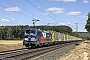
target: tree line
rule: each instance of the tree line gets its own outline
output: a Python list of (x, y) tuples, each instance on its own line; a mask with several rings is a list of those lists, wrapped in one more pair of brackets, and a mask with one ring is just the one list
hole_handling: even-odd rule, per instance
[[(24, 39), (24, 32), (26, 28), (34, 28), (33, 26), (25, 25), (26, 26), (20, 25), (16, 26), (0, 26), (0, 40), (20, 40)], [(61, 25), (63, 26), (35, 26), (35, 28), (41, 28), (39, 29), (46, 30), (51, 30), (56, 31), (62, 33), (71, 35), (75, 36), (79, 36), (74, 32), (72, 32), (72, 30), (69, 26), (65, 26)]]

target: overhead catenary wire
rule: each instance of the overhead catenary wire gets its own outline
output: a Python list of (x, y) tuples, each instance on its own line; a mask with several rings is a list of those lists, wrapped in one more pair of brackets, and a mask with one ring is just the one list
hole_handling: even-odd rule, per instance
[[(4, 0), (7, 1), (9, 3), (15, 6), (20, 8), (21, 9), (29, 13), (31, 13), (33, 15), (38, 16), (30, 12), (29, 12), (24, 9), (9, 1), (8, 0)], [(43, 10), (40, 9), (40, 8), (37, 8), (35, 5), (26, 0), (25, 0), (44, 13), (45, 13)], [(29, 17), (28, 15), (25, 15), (25, 14), (18, 12), (17, 13), (21, 14), (21, 15), (24, 15), (24, 16)], [(55, 20), (55, 17), (54, 18), (49, 15), (47, 15)], [(41, 21), (39, 21), (42, 22), (42, 23), (47, 24), (47, 23)], [(35, 19), (33, 17), (30, 17), (30, 18)], [(41, 5), (46, 8), (44, 5)], [(38, 1), (39, 3), (41, 3)], [(55, 15), (54, 15), (55, 16)]]
[[(22, 13), (16, 11), (12, 11), (15, 12), (26, 17), (31, 18), (33, 18)], [(6, 7), (2, 5), (0, 5), (2, 7), (6, 9), (8, 7)], [(41, 21), (39, 22), (41, 22), (45, 24), (47, 24)]]
[[(47, 7), (46, 7), (38, 0), (36, 1), (43, 6), (43, 7), (47, 9)], [(59, 22), (59, 21), (55, 19), (55, 14), (53, 14), (54, 18), (53, 19), (58, 22)]]
[[(33, 18), (29, 16), (24, 14), (17, 11), (12, 11), (15, 12), (21, 15), (25, 16), (29, 18)], [(6, 9), (7, 8), (9, 8), (2, 5), (0, 5), (2, 7)]]
[[(42, 5), (44, 8), (48, 8), (46, 7), (38, 0), (37, 1), (40, 5), (41, 3), (41, 7)], [(71, 25), (66, 23), (66, 24), (74, 28), (75, 30), (76, 28), (72, 26)], [(55, 15), (54, 16), (54, 20), (56, 20)], [(57, 24), (56, 22), (54, 26)], [(57, 22), (59, 22), (58, 19)]]
[(38, 0), (36, 1), (43, 6), (44, 8), (48, 8), (46, 7)]
[[(44, 13), (46, 13), (42, 10), (30, 2), (30, 1), (26, 0), (25, 1), (26, 1)], [(22, 15), (30, 18), (33, 18), (29, 16), (19, 12), (16, 11), (13, 11), (19, 14), (23, 15)], [(14, 6), (18, 6), (17, 5), (7, 0), (6, 1), (14, 5)], [(45, 8), (47, 8), (39, 0), (37, 0)], [(55, 17), (54, 18), (49, 15), (48, 16), (51, 17), (54, 20), (58, 22), (55, 18)], [(41, 21), (39, 21), (42, 22), (42, 23), (47, 24)], [(3, 6), (1, 7), (8, 8)], [(66, 24), (71, 26), (70, 24)], [(33, 15), (35, 15), (34, 13)], [(55, 23), (56, 26), (56, 23)], [(54, 16), (56, 16), (54, 15)], [(21, 8), (22, 9), (22, 8)], [(23, 10), (24, 10), (24, 9)]]
[[(31, 1), (25, 0), (27, 2), (31, 5), (33, 6), (39, 10), (44, 13), (46, 13), (46, 12), (42, 10), (30, 2)], [(54, 20), (56, 21), (58, 20), (55, 20), (52, 16), (48, 15), (46, 16), (48, 16)]]
[[(7, 0), (4, 0), (11, 4), (15, 6), (20, 8), (20, 9), (25, 11), (31, 14), (32, 14), (32, 19), (34, 19), (33, 15), (38, 17), (40, 17), (36, 15), (28, 11), (27, 11), (24, 9), (18, 6), (14, 3), (11, 2)], [(45, 24), (47, 24), (41, 21), (39, 22), (41, 22)], [(20, 14), (21, 14), (21, 13), (17, 12)], [(24, 14), (22, 14), (22, 15), (23, 15)]]
[[(4, 0), (11, 4), (15, 6), (20, 8), (22, 10), (26, 11), (27, 13), (31, 13), (31, 14), (36, 16), (36, 15), (28, 11), (27, 11), (19, 6), (18, 6), (15, 4), (7, 0)], [(33, 17), (32, 16), (32, 18), (33, 18)]]
[[(36, 1), (43, 6), (43, 7), (47, 9), (47, 7), (42, 4), (39, 0)], [(55, 14), (53, 14), (54, 16), (54, 20), (57, 20), (55, 21), (60, 22), (55, 18)], [(54, 25), (55, 26), (57, 23), (54, 24)], [(60, 20), (61, 20), (61, 19), (60, 18)]]

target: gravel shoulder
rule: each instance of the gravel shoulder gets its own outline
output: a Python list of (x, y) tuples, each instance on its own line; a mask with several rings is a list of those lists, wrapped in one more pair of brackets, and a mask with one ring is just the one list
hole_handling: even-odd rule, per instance
[(75, 44), (70, 44), (72, 45), (65, 46), (61, 48), (55, 50), (48, 53), (46, 53), (33, 59), (30, 60), (56, 60), (63, 55), (64, 55), (69, 52), (69, 51), (75, 47)]
[(81, 43), (79, 43), (81, 44), (77, 46), (73, 49), (69, 51), (69, 52), (58, 59), (56, 60), (90, 60), (90, 39), (88, 42), (87, 40), (85, 41)]

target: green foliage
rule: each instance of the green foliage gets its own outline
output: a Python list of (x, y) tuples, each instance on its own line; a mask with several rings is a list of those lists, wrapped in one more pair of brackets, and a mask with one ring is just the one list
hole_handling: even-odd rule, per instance
[(90, 31), (90, 13), (88, 13), (88, 19), (86, 25), (85, 24), (85, 28), (89, 33)]
[[(24, 32), (26, 28), (35, 28), (32, 26), (27, 26), (29, 25), (22, 26), (24, 25), (21, 25), (17, 26), (0, 26), (0, 39), (3, 40), (20, 40), (24, 38)], [(43, 30), (51, 30), (56, 31), (62, 33), (71, 35), (76, 36), (78, 36), (74, 34), (76, 33), (73, 33), (71, 28), (69, 26), (65, 26), (61, 25), (63, 26), (36, 26), (36, 28), (39, 28)]]
[(68, 34), (72, 33), (72, 29), (68, 26), (62, 26), (64, 25), (60, 26), (36, 26), (36, 27), (41, 29), (44, 30), (51, 30), (62, 33)]
[(23, 39), (25, 29), (29, 27), (28, 25), (24, 26), (21, 25), (17, 26), (0, 26), (0, 39), (3, 40), (16, 40)]

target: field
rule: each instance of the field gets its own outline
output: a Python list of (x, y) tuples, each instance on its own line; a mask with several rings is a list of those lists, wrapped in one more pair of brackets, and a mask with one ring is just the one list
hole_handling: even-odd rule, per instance
[(23, 40), (0, 40), (0, 51), (10, 50), (15, 49), (23, 48), (24, 47), (22, 43), (23, 43)]

